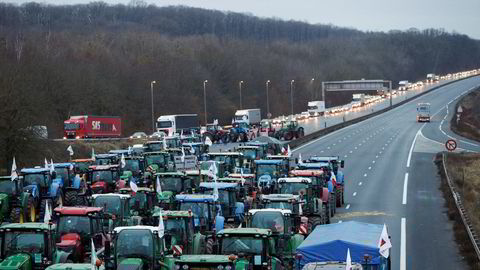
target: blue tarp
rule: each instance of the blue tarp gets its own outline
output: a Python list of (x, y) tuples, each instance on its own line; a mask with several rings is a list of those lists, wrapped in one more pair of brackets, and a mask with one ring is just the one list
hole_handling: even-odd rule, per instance
[(254, 162), (255, 164), (266, 165), (279, 165), (284, 163), (284, 161), (282, 160), (255, 160)]
[(352, 262), (360, 263), (364, 263), (364, 255), (368, 254), (372, 256), (372, 260), (368, 263), (378, 265), (385, 259), (379, 254), (378, 242), (380, 238), (383, 227), (383, 225), (365, 223), (352, 221), (337, 223), (317, 226), (314, 230), (301, 244), (296, 251), (303, 256), (300, 261), (300, 269), (306, 264), (312, 262), (342, 261), (346, 261), (347, 249), (349, 247), (352, 260)]

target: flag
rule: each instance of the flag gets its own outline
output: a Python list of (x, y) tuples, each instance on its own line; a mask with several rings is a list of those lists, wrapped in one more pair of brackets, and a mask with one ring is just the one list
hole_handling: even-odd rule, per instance
[(74, 153), (73, 149), (71, 145), (69, 145), (68, 149), (67, 147), (67, 151), (68, 151), (70, 156), (73, 156), (74, 154)]
[(180, 135), (180, 139), (184, 138), (183, 137), (183, 130), (182, 128)]
[(214, 201), (217, 201), (219, 197), (219, 193), (217, 185), (217, 177), (214, 177), (214, 184), (213, 195), (212, 193)]
[(336, 185), (336, 177), (333, 171), (331, 171), (331, 174), (330, 181), (332, 181), (332, 184), (335, 185)]
[(191, 154), (195, 154), (195, 149), (193, 145), (192, 145), (190, 150)]
[(246, 180), (245, 180), (243, 172), (243, 169), (240, 170), (241, 175), (241, 179), (242, 187), (244, 185)]
[(347, 248), (346, 266), (345, 269), (347, 270), (351, 270), (352, 268), (352, 263), (350, 253), (349, 248)]
[(120, 164), (121, 162), (121, 168), (124, 168), (126, 165), (125, 157), (123, 153), (122, 154), (121, 159)]
[(302, 157), (300, 152), (299, 156), (298, 161), (299, 159), (298, 164), (303, 164), (303, 162)]
[(302, 208), (303, 203), (301, 201), (299, 204), (299, 212), (298, 212), (301, 217), (303, 214), (303, 206)]
[(49, 167), (47, 159), (45, 157), (45, 167), (44, 165), (45, 169), (46, 169), (50, 168)]
[(94, 162), (95, 160), (95, 155), (94, 148), (92, 148), (92, 156), (91, 158)]
[(213, 144), (209, 136), (206, 136), (205, 140), (205, 144), (209, 146), (213, 146), (211, 145)]
[(51, 209), (49, 203), (48, 199), (47, 201), (46, 199), (45, 204), (46, 204), (45, 209), (44, 219), (44, 223), (48, 224), (50, 222), (51, 218)]
[(93, 237), (91, 240), (91, 264), (92, 270), (96, 270), (96, 265), (97, 257), (95, 247), (93, 240)]
[(208, 170), (208, 175), (211, 177), (215, 179), (217, 178), (218, 171), (216, 165), (216, 163), (214, 162), (212, 162)]
[(138, 187), (133, 178), (132, 179), (131, 181), (130, 179), (129, 185), (131, 189), (134, 194), (138, 191)]
[(159, 178), (157, 174), (156, 183), (156, 191), (159, 195), (160, 193), (161, 195), (162, 191)]
[(51, 159), (50, 172), (52, 175), (53, 173), (55, 170), (54, 171), (54, 166), (53, 159)]
[(181, 162), (185, 162), (185, 153), (184, 148), (182, 145), (181, 152), (182, 150)]
[(163, 147), (165, 151), (167, 148), (166, 136), (164, 136), (163, 139)]
[(234, 122), (234, 118), (232, 118), (231, 124), (234, 124), (235, 120)]
[(159, 221), (158, 230), (158, 234), (159, 238), (163, 238), (165, 229), (164, 226), (162, 211), (164, 210), (160, 210)]
[(386, 225), (384, 224), (380, 238), (378, 242), (379, 251), (382, 256), (386, 258), (390, 257), (389, 256), (389, 250), (392, 246), (390, 240), (388, 236)]
[(13, 159), (11, 171), (11, 181), (14, 181), (17, 177), (18, 179), (17, 168), (15, 158), (14, 156)]
[(292, 153), (291, 152), (290, 145), (288, 145), (287, 148), (287, 156), (291, 156)]
[(128, 155), (131, 155), (132, 149), (132, 148), (130, 145), (128, 148)]
[(282, 154), (284, 154), (285, 156), (286, 151), (284, 147), (282, 146), (281, 150)]

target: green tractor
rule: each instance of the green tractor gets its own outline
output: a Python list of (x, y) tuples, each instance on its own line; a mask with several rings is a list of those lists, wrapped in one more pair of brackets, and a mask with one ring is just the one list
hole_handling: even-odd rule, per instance
[(107, 194), (93, 194), (91, 199), (91, 203), (93, 207), (103, 207), (106, 214), (110, 216), (113, 223), (113, 228), (124, 226), (129, 226), (136, 225), (141, 223), (141, 217), (136, 216), (132, 216), (130, 209), (130, 202), (131, 196), (126, 194), (109, 193)]
[(199, 193), (210, 195), (213, 195), (215, 186), (217, 187), (218, 191), (218, 201), (220, 204), (222, 216), (225, 217), (227, 223), (237, 225), (244, 221), (245, 205), (243, 199), (239, 202), (239, 189), (237, 183), (213, 182), (201, 182), (199, 188)]
[(147, 186), (152, 183), (151, 182), (149, 183), (141, 181), (138, 180), (143, 180), (144, 175), (146, 168), (145, 164), (146, 166), (145, 158), (142, 156), (126, 156), (124, 157), (125, 161), (125, 167), (122, 168), (123, 174), (124, 175), (137, 179), (136, 183), (140, 186)]
[[(90, 263), (58, 263), (60, 264), (55, 264), (50, 266), (45, 269), (47, 270), (92, 270), (92, 264)], [(97, 260), (96, 269), (100, 270), (104, 270), (105, 269), (102, 264), (101, 266), (102, 261), (101, 260)]]
[(172, 254), (176, 251), (182, 251), (182, 254), (206, 254), (206, 236), (194, 230), (194, 216), (192, 211), (164, 211), (157, 207), (156, 206), (153, 217), (157, 225), (159, 223), (160, 211), (165, 222), (164, 223), (165, 233), (164, 238), (166, 249), (168, 254)]
[[(166, 172), (164, 173), (157, 173), (155, 176), (159, 178), (160, 185), (162, 190), (161, 194), (157, 194), (158, 203), (161, 208), (168, 210), (176, 209), (175, 204), (175, 195), (182, 193), (192, 193), (193, 189), (195, 189), (195, 183), (193, 179), (188, 177), (185, 173), (181, 172)], [(154, 189), (157, 190), (156, 181), (154, 181)]]
[(209, 269), (213, 270), (217, 269), (226, 270), (235, 270), (235, 262), (238, 256), (232, 255), (209, 255), (204, 254), (200, 255), (184, 255), (177, 257), (174, 263), (174, 269), (205, 269), (205, 270)]
[[(207, 170), (186, 170), (185, 173), (188, 178), (192, 179), (195, 186), (196, 187), (198, 187), (199, 186), (201, 182), (206, 182), (210, 181), (209, 178), (209, 171)], [(195, 190), (191, 190), (194, 191), (191, 193), (195, 193)]]
[(285, 160), (254, 160), (255, 164), (256, 184), (261, 189), (262, 193), (267, 194), (275, 192), (277, 188), (277, 180), (281, 177), (286, 177), (288, 174), (288, 166), (285, 165)]
[(172, 172), (176, 171), (175, 166), (174, 160), (168, 152), (162, 151), (157, 151), (153, 152), (145, 152), (143, 155), (145, 159), (147, 168), (146, 169), (145, 177), (150, 177), (156, 173), (163, 172)]
[(119, 190), (120, 194), (124, 194), (132, 196), (129, 202), (130, 205), (130, 209), (132, 216), (137, 216), (141, 218), (140, 223), (146, 225), (154, 225), (158, 224), (153, 219), (154, 208), (157, 204), (157, 197), (156, 193), (153, 189), (144, 187), (139, 187), (137, 192), (132, 192), (131, 188), (123, 188)]
[(225, 172), (231, 173), (235, 173), (240, 171), (244, 169), (244, 165), (245, 161), (243, 154), (238, 152), (212, 152), (208, 153), (208, 159), (212, 161), (215, 161), (224, 163), (225, 168)]
[(251, 228), (270, 229), (272, 232), (272, 237), (274, 240), (274, 248), (272, 254), (274, 256), (281, 259), (284, 266), (288, 266), (289, 269), (293, 269), (295, 260), (296, 248), (302, 243), (305, 238), (305, 235), (300, 234), (301, 230), (300, 225), (301, 227), (300, 219), (296, 216), (293, 215), (291, 210), (267, 208), (265, 209), (251, 209), (247, 215), (247, 227)]
[(232, 229), (226, 229), (222, 230), (217, 233), (218, 245), (218, 254), (223, 255), (233, 255), (237, 256), (234, 262), (236, 270), (259, 269), (271, 269), (276, 270), (283, 269), (282, 261), (276, 256), (275, 243), (274, 237), (271, 230), (267, 229), (251, 228), (236, 228)]
[(0, 265), (0, 269), (8, 270), (17, 269), (27, 270), (40, 269), (44, 269), (53, 264), (62, 263), (67, 262), (69, 253), (64, 252), (56, 249), (55, 242), (55, 225), (43, 223), (11, 223), (0, 227), (0, 236), (1, 240), (0, 257), (1, 261)]
[(11, 181), (11, 176), (0, 176), (0, 222), (4, 222), (8, 220), (13, 223), (36, 222), (36, 212), (34, 197), (28, 192), (23, 192), (23, 177), (19, 177), (13, 181)]
[(118, 227), (114, 229), (112, 234), (113, 250), (110, 247), (110, 243), (106, 242), (104, 254), (105, 262), (105, 268), (108, 270), (142, 270), (171, 269), (170, 267), (163, 262), (165, 254), (164, 253), (165, 248), (163, 238), (159, 233), (157, 226), (130, 226), (126, 227)]
[(289, 120), (282, 122), (282, 125), (280, 129), (276, 131), (274, 137), (277, 139), (283, 139), (288, 141), (296, 138), (300, 138), (304, 136), (304, 128), (299, 126), (298, 122), (295, 120)]

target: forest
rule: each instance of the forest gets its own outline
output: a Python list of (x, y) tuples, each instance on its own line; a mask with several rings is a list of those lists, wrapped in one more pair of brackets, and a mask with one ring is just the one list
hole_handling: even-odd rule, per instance
[[(408, 80), (413, 81), (424, 79), (427, 73), (443, 74), (475, 68), (480, 62), (480, 42), (458, 33), (451, 33), (438, 29), (379, 32), (364, 32), (353, 29), (268, 18), (259, 18), (252, 15), (179, 6), (163, 7), (148, 5), (141, 1), (133, 1), (128, 5), (111, 5), (101, 2), (79, 5), (58, 6), (34, 3), (19, 5), (0, 3), (0, 164), (7, 164), (13, 155), (24, 153), (33, 146), (27, 126), (47, 125), (50, 138), (61, 138), (64, 120), (72, 114), (119, 115), (124, 119), (124, 136), (136, 131), (151, 132), (150, 82), (155, 80), (154, 93), (155, 115), (182, 113), (198, 113), (203, 120), (203, 81), (208, 80), (206, 87), (208, 119), (218, 118), (220, 123), (229, 124), (234, 111), (239, 108), (239, 81), (244, 81), (242, 88), (243, 108), (261, 108), (264, 118), (266, 113), (266, 99), (265, 82), (270, 79), (270, 109), (273, 115), (290, 114), (290, 81), (295, 80), (293, 100), (296, 113), (306, 110), (307, 101), (320, 98), (321, 81), (356, 79)], [(327, 107), (348, 101), (348, 97), (327, 97)]]

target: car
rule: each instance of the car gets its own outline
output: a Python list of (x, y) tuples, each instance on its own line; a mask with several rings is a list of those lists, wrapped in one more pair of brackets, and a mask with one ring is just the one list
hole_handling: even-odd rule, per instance
[(147, 137), (151, 138), (163, 138), (166, 134), (163, 132), (155, 132), (153, 133)]
[(144, 132), (137, 132), (133, 133), (130, 137), (130, 139), (134, 139), (147, 138), (147, 134)]

